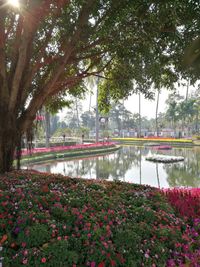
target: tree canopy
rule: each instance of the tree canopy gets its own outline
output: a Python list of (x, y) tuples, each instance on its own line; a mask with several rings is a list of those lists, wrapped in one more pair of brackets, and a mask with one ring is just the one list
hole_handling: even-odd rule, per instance
[[(149, 91), (152, 84), (170, 86), (178, 79), (179, 75), (185, 76), (190, 75), (195, 80), (198, 76), (192, 69), (184, 70), (182, 63), (182, 59), (185, 48), (198, 37), (199, 29), (200, 5), (198, 1), (190, 0), (168, 0), (164, 1), (140, 0), (126, 0), (122, 1), (110, 0), (59, 0), (55, 1), (47, 0), (37, 0), (33, 1), (19, 0), (19, 7), (12, 7), (7, 0), (2, 0), (0, 9), (0, 113), (5, 115), (0, 117), (0, 172), (10, 169), (13, 158), (14, 150), (19, 141), (21, 136), (31, 125), (37, 112), (44, 104), (51, 103), (62, 97), (62, 93), (77, 96), (86, 89), (83, 85), (84, 78), (94, 75), (106, 77), (102, 81), (100, 97), (104, 103), (109, 103), (109, 98), (119, 98), (127, 96), (136, 90), (143, 92), (148, 98), (153, 94)], [(133, 88), (132, 83), (133, 79), (137, 86)]]

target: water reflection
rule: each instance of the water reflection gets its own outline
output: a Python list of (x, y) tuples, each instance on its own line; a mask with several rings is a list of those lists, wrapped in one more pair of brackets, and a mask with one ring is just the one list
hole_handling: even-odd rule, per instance
[(184, 186), (199, 187), (200, 185), (200, 172), (199, 168), (200, 156), (200, 148), (196, 147), (192, 149), (179, 150), (176, 151), (178, 156), (179, 155), (184, 156), (186, 160), (182, 163), (178, 164), (174, 164), (170, 166), (165, 165), (165, 170), (168, 176), (168, 182), (170, 187), (175, 186)]
[[(125, 146), (113, 154), (96, 157), (72, 160), (59, 161), (43, 164), (33, 165), (28, 167), (44, 172), (61, 173), (67, 176), (98, 179), (115, 180), (119, 180), (133, 183), (148, 184), (159, 188), (166, 187), (183, 186), (200, 187), (200, 172), (199, 168), (200, 156), (200, 148), (196, 147), (192, 148), (174, 148), (169, 151), (157, 151), (147, 147)], [(145, 157), (155, 153), (179, 156), (183, 156), (186, 160), (183, 162), (170, 164), (154, 163), (145, 160)]]
[(158, 188), (160, 188), (160, 183), (159, 174), (158, 165), (160, 164), (156, 163), (155, 162), (156, 166), (156, 173), (158, 185)]

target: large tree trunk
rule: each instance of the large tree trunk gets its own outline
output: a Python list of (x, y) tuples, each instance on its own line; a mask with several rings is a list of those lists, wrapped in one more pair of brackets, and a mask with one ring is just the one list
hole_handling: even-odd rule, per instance
[(3, 113), (5, 114), (0, 117), (0, 126), (1, 124), (0, 131), (0, 173), (3, 173), (11, 170), (15, 154), (15, 149), (18, 144), (19, 144), (20, 136), (19, 131), (17, 128), (16, 123), (16, 119), (13, 114)]
[(0, 139), (0, 173), (3, 173), (11, 170), (12, 168), (13, 161), (14, 157), (15, 145), (13, 143), (13, 139), (7, 138), (1, 136)]

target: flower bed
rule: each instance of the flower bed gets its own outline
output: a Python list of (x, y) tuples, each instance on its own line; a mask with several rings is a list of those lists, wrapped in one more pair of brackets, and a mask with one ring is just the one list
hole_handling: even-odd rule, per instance
[(39, 162), (45, 162), (51, 160), (55, 160), (61, 158), (65, 158), (80, 157), (78, 158), (84, 157), (90, 155), (101, 155), (106, 153), (112, 153), (121, 147), (117, 146), (113, 143), (109, 142), (110, 143), (97, 143), (97, 145), (83, 145), (73, 146), (70, 148), (66, 147), (56, 147), (55, 149), (49, 148), (35, 149), (32, 154), (28, 154), (26, 150), (22, 158), (21, 163), (24, 165)]
[(88, 180), (73, 179), (59, 175), (45, 174), (23, 171), (8, 173), (0, 177), (0, 241), (2, 248), (3, 266), (59, 266), (76, 267), (80, 266), (97, 267), (124, 266), (128, 267), (141, 266), (176, 266), (171, 264), (176, 261), (176, 256), (173, 252), (180, 253), (184, 247), (187, 225), (182, 219), (175, 215), (174, 211), (161, 194), (159, 190), (152, 187), (118, 182), (104, 182)]
[(176, 242), (176, 249), (172, 253), (172, 258), (168, 262), (168, 266), (196, 266), (196, 267), (200, 266), (200, 241), (199, 237), (200, 231), (200, 188), (188, 188), (178, 189), (174, 188), (176, 189), (171, 189), (163, 190), (164, 194), (171, 205), (176, 211), (178, 216), (183, 217), (185, 222), (187, 223), (187, 227), (182, 235), (184, 242), (182, 243)]
[(112, 140), (117, 141), (136, 141), (149, 142), (149, 140), (152, 142), (158, 142), (175, 143), (183, 143), (192, 144), (193, 142), (192, 140), (188, 139), (183, 139), (167, 138), (161, 138), (156, 137), (152, 138), (112, 138)]
[(190, 218), (200, 217), (200, 188), (175, 188), (173, 189), (169, 189), (163, 190), (169, 202), (177, 211), (180, 215), (184, 217), (188, 220)]
[(154, 139), (160, 139), (165, 140), (165, 139), (169, 140), (173, 140), (176, 138), (174, 137), (160, 137), (154, 136), (150, 136), (148, 137), (143, 137), (146, 139), (151, 139), (149, 140)]
[(31, 154), (39, 154), (43, 153), (44, 154), (54, 152), (72, 151), (85, 150), (90, 149), (101, 148), (114, 146), (115, 143), (111, 142), (106, 142), (102, 143), (98, 142), (100, 143), (88, 144), (83, 144), (68, 146), (59, 146), (47, 148), (43, 147), (44, 148), (37, 148), (31, 149), (31, 151), (29, 151), (25, 149), (22, 150), (21, 155), (24, 156), (28, 156), (30, 153), (31, 152)]

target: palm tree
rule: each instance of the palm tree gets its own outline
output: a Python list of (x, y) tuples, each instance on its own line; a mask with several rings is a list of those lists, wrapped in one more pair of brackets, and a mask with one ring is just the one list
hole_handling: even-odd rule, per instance
[(168, 106), (168, 108), (166, 113), (166, 117), (170, 122), (171, 120), (171, 126), (174, 130), (174, 134), (176, 131), (176, 126), (177, 122), (180, 118), (180, 112), (179, 103), (182, 98), (180, 95), (175, 92), (171, 94), (170, 94), (166, 102), (166, 103)]
[(139, 137), (141, 137), (141, 94), (139, 91)]
[[(98, 98), (98, 93), (99, 93), (98, 89), (99, 81), (99, 77), (95, 76), (96, 75), (91, 75), (86, 78), (86, 86), (90, 87), (90, 97), (89, 106), (89, 110), (90, 112), (91, 104), (92, 92), (91, 88), (93, 89), (95, 86), (95, 84), (97, 88), (96, 91), (96, 108), (95, 106), (96, 116), (95, 124), (96, 134), (96, 142), (100, 141), (99, 140), (99, 115)], [(95, 69), (91, 70), (94, 71), (95, 71)]]
[(158, 89), (157, 92), (157, 96), (156, 111), (156, 119), (155, 117), (156, 123), (156, 136), (158, 137), (159, 134), (158, 129), (158, 109), (159, 103), (160, 89)]
[(186, 87), (186, 98), (185, 98), (187, 101), (189, 92), (190, 81), (188, 77)]
[(77, 127), (80, 128), (79, 114), (78, 100), (76, 97), (75, 101), (75, 105), (76, 117), (77, 123)]

